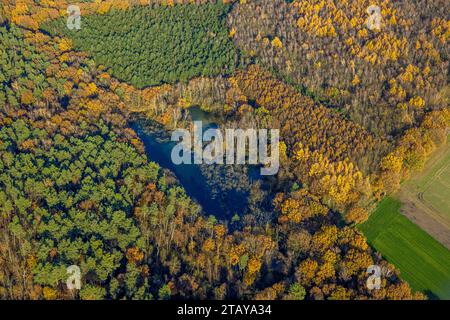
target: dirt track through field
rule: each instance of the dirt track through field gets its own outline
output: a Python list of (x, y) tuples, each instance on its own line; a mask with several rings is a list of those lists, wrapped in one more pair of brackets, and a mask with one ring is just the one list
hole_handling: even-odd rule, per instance
[[(446, 159), (450, 151), (450, 144), (448, 143), (440, 149), (426, 166), (423, 172), (414, 177), (403, 186), (398, 195), (403, 204), (401, 211), (405, 216), (424, 230), (444, 245), (450, 250), (450, 219), (448, 215), (450, 208), (438, 209), (434, 206), (432, 201), (427, 200), (427, 195), (441, 195), (445, 198), (450, 193), (450, 189), (446, 180), (446, 176), (449, 171), (450, 165)], [(444, 189), (432, 190), (433, 184), (440, 183)], [(441, 166), (434, 174), (433, 172), (437, 166)], [(442, 210), (448, 210), (443, 213)], [(444, 161), (442, 165), (441, 161)]]
[[(445, 246), (450, 250), (450, 228), (442, 223), (437, 221), (434, 217), (427, 213), (429, 210), (427, 207), (423, 208), (424, 204), (419, 201), (412, 201), (409, 197), (405, 200), (404, 196), (400, 195), (400, 198), (404, 205), (401, 209), (401, 213), (428, 233)], [(417, 204), (419, 202), (419, 207)]]

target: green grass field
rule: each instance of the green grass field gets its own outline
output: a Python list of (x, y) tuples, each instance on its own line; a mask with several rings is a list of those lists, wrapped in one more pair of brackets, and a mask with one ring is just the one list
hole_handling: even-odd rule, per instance
[(435, 161), (428, 165), (423, 172), (405, 183), (405, 187), (410, 193), (418, 195), (440, 218), (450, 221), (450, 143), (447, 144)]
[(371, 216), (368, 221), (359, 227), (366, 236), (371, 246), (383, 254), (386, 259), (397, 267), (401, 273), (401, 277), (409, 283), (414, 290), (421, 291), (431, 297), (437, 297), (440, 299), (450, 299), (450, 251), (420, 228), (405, 217), (400, 212), (401, 202), (392, 198), (387, 198), (381, 202), (376, 210)]

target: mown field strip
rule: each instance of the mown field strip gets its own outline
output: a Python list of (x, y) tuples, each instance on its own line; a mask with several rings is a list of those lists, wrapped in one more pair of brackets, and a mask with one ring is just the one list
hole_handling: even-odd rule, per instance
[(383, 200), (367, 222), (359, 227), (364, 233), (368, 239), (369, 243), (400, 270), (402, 278), (408, 282), (414, 290), (422, 291), (432, 297), (436, 297), (442, 299), (450, 299), (450, 251), (445, 247), (405, 217), (400, 214), (401, 202), (393, 198), (388, 198)]

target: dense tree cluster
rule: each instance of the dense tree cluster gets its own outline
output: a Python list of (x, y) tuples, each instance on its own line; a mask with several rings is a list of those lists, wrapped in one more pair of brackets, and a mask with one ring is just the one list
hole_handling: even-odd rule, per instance
[[(96, 134), (92, 133), (82, 138), (68, 137), (58, 134), (51, 136), (44, 130), (30, 127), (22, 119), (2, 127), (0, 131), (0, 192), (2, 219), (2, 239), (7, 246), (2, 252), (2, 258), (7, 260), (2, 265), (2, 296), (20, 297), (20, 291), (30, 297), (38, 297), (39, 291), (46, 299), (61, 297), (56, 290), (67, 278), (67, 267), (77, 264), (86, 275), (84, 288), (80, 291), (80, 298), (100, 298), (105, 296), (107, 283), (120, 289), (118, 279), (110, 283), (110, 278), (126, 270), (127, 281), (137, 281), (138, 274), (133, 265), (124, 265), (124, 256), (132, 250), (136, 250), (143, 245), (139, 228), (132, 218), (132, 209), (147, 184), (158, 179), (158, 166), (147, 163), (146, 159), (128, 144), (117, 141), (117, 137), (105, 126)], [(33, 276), (33, 286), (26, 280)]]
[(43, 26), (44, 30), (62, 35), (72, 37), (75, 49), (87, 51), (92, 55), (96, 62), (111, 68), (112, 75), (139, 88), (167, 83), (173, 83), (179, 81), (186, 81), (197, 76), (211, 76), (233, 72), (237, 55), (232, 43), (228, 36), (228, 31), (225, 20), (229, 6), (219, 2), (201, 5), (186, 5), (145, 7), (126, 11), (120, 10), (110, 12), (106, 14), (97, 14), (83, 17), (83, 25), (81, 29), (71, 31), (65, 27), (66, 20), (62, 19)]
[(366, 11), (373, 2), (364, 0), (356, 1), (326, 1), (322, 0), (289, 2), (282, 0), (249, 0), (235, 8), (228, 19), (235, 41), (242, 50), (255, 58), (265, 66), (274, 70), (290, 83), (301, 86), (304, 91), (330, 106), (338, 108), (356, 122), (378, 134), (400, 134), (404, 129), (418, 124), (427, 110), (441, 109), (448, 105), (448, 92), (444, 91), (447, 84), (449, 27), (448, 22), (449, 1), (380, 1), (382, 20), (381, 29), (369, 30), (366, 23), (369, 16)]
[[(21, 105), (28, 106), (37, 100), (44, 100), (45, 94), (45, 90), (50, 86), (43, 72), (48, 65), (45, 58), (42, 54), (39, 54), (33, 46), (21, 40), (21, 30), (15, 26), (10, 27), (0, 26), (0, 43), (2, 44), (0, 54), (0, 62), (2, 66), (0, 73), (0, 108), (7, 105), (12, 108), (17, 108)], [(27, 77), (22, 77), (25, 73)]]
[(422, 169), (426, 161), (435, 150), (446, 142), (450, 125), (450, 110), (448, 108), (438, 111), (434, 111), (425, 115), (423, 121), (416, 127), (407, 130), (397, 142), (394, 150), (388, 154), (381, 160), (381, 164), (379, 180), (379, 187), (384, 189), (389, 193), (397, 191), (400, 187), (401, 182)]
[(271, 116), (271, 127), (279, 127), (287, 150), (286, 158), (293, 159), (294, 163), (289, 171), (295, 174), (299, 182), (309, 186), (313, 194), (320, 194), (341, 211), (358, 203), (370, 186), (370, 182), (364, 177), (362, 171), (358, 168), (364, 168), (367, 173), (375, 171), (382, 155), (386, 152), (387, 148), (386, 142), (374, 136), (359, 125), (344, 119), (338, 114), (322, 106), (315, 105), (312, 99), (302, 96), (291, 87), (286, 85), (258, 67), (252, 66), (245, 72), (240, 72), (230, 80), (234, 91), (242, 102), (252, 103), (256, 109), (256, 118), (267, 113)]

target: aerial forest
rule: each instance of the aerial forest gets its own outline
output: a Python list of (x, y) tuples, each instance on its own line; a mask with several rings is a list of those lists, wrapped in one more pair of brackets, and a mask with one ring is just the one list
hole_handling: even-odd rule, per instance
[[(440, 0), (378, 1), (383, 13), (384, 28), (375, 32), (364, 27), (370, 1), (198, 0), (129, 0), (78, 1), (82, 14), (80, 31), (66, 28), (68, 0), (2, 0), (0, 7), (0, 299), (93, 299), (239, 299), (272, 300), (428, 299), (402, 279), (401, 272), (372, 247), (357, 226), (366, 221), (380, 200), (398, 190), (403, 181), (421, 170), (432, 153), (445, 143), (450, 125), (448, 73), (449, 1)], [(153, 150), (147, 148), (131, 125), (136, 117), (155, 124), (168, 133), (177, 128), (189, 128), (188, 109), (194, 105), (215, 116), (221, 127), (280, 129), (280, 170), (276, 176), (251, 184), (239, 170), (203, 172), (225, 186), (217, 189), (216, 196), (231, 201), (219, 193), (242, 188), (249, 196), (247, 208), (228, 217), (218, 217), (191, 198), (172, 172), (150, 160)], [(380, 290), (369, 290), (366, 285), (368, 266), (376, 264), (393, 271), (389, 277), (383, 277)], [(81, 290), (66, 289), (67, 266), (78, 265), (83, 273)], [(238, 178), (233, 182), (219, 180), (232, 171)]]

